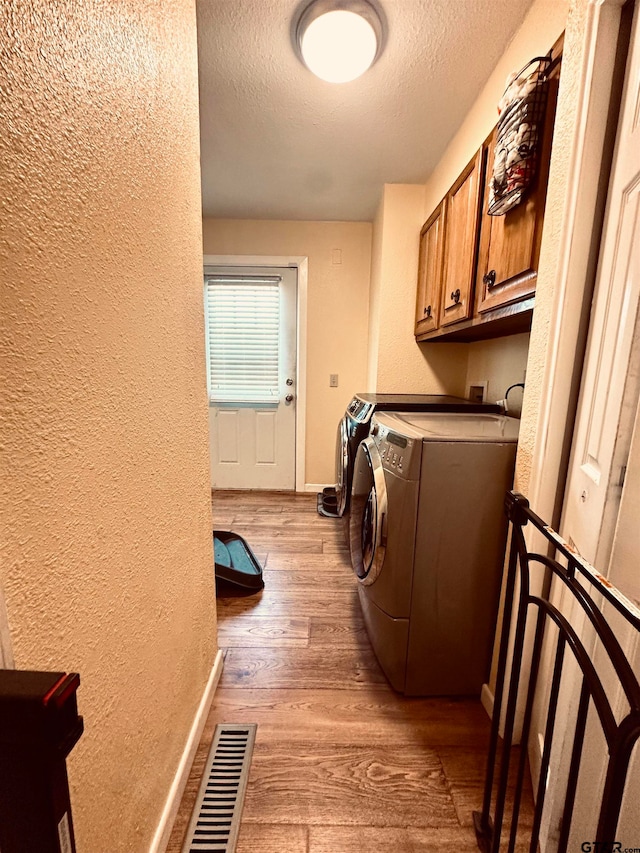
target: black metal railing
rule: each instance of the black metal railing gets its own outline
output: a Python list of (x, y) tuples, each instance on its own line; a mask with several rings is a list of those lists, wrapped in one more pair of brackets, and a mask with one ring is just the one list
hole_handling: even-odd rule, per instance
[[(602, 753), (607, 773), (597, 801), (590, 801), (590, 808), (598, 814), (593, 849), (603, 852), (619, 848), (615, 841), (632, 751), (640, 736), (640, 684), (614, 630), (603, 614), (611, 606), (622, 618), (621, 624), (630, 634), (640, 631), (640, 610), (585, 561), (529, 508), (528, 500), (516, 492), (507, 493), (506, 512), (510, 522), (511, 536), (490, 742), (482, 812), (473, 813), (479, 848), (487, 853), (518, 849), (528, 844), (530, 853), (538, 851), (550, 771), (555, 784), (566, 776), (558, 826), (551, 847), (561, 853), (567, 851), (588, 725), (597, 725), (607, 744)], [(526, 784), (527, 752), (535, 701), (537, 714), (545, 718), (541, 761), (532, 822), (523, 827), (520, 815)], [(570, 703), (576, 714), (567, 714), (566, 680), (560, 704), (563, 725), (556, 727), (563, 670), (572, 657), (576, 678), (568, 684), (576, 686)], [(556, 728), (571, 749), (563, 768), (550, 766)], [(548, 555), (528, 551), (523, 530), (529, 522), (544, 538)], [(542, 658), (547, 659), (550, 643), (552, 663), (545, 707), (540, 711), (543, 678), (548, 678)], [(522, 710), (519, 695), (524, 701), (521, 736), (513, 735)], [(517, 608), (512, 642), (509, 637), (514, 603)], [(614, 697), (624, 698), (624, 708), (620, 710)], [(562, 607), (556, 603), (561, 591), (565, 591)], [(572, 744), (567, 727), (574, 723)], [(517, 751), (513, 742), (518, 738), (523, 746)], [(533, 649), (526, 638), (533, 631)]]

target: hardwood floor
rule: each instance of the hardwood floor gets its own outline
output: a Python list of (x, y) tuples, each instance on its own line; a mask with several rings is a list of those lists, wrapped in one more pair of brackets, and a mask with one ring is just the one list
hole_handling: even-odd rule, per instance
[(264, 566), (265, 591), (249, 597), (230, 597), (218, 589), (219, 646), (226, 651), (224, 669), (169, 844), (168, 853), (179, 853), (215, 725), (220, 722), (257, 722), (258, 730), (237, 853), (369, 853), (376, 850), (410, 853), (421, 851), (476, 851), (471, 812), (480, 807), (489, 722), (478, 701), (446, 699), (406, 699), (390, 689), (372, 651), (364, 627), (340, 523), (317, 516), (315, 495), (244, 492), (214, 492), (213, 497), (214, 527), (233, 530), (245, 536)]

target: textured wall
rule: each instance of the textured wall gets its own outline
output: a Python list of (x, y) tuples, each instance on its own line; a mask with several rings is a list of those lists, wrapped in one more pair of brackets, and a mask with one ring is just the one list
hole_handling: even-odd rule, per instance
[[(519, 69), (533, 56), (546, 53), (565, 28), (568, 10), (568, 0), (536, 0), (454, 138), (426, 184), (425, 197), (425, 214), (430, 214), (495, 125), (497, 118), (497, 104), (503, 91), (506, 77), (511, 71)], [(514, 350), (513, 340), (506, 338), (492, 341), (490, 357), (485, 344), (474, 344), (469, 347), (467, 379), (474, 378), (487, 379), (492, 390), (504, 384), (504, 364), (515, 357), (514, 366), (517, 377), (512, 381), (521, 381), (525, 362), (521, 345)], [(527, 489), (532, 449), (535, 440), (536, 422), (532, 421), (539, 399), (540, 370), (535, 356), (527, 371), (527, 396), (530, 402), (525, 401), (521, 427), (517, 468), (519, 488)], [(551, 175), (536, 301), (536, 315), (545, 313), (544, 303), (549, 285), (549, 267), (558, 244), (551, 248), (556, 232), (549, 224), (553, 217), (550, 211), (561, 197), (565, 180), (559, 193), (554, 190), (554, 174)], [(561, 145), (554, 143), (554, 156)]]
[(371, 259), (371, 274), (369, 296), (368, 343), (367, 360), (367, 389), (371, 392), (377, 392), (377, 377), (379, 350), (382, 286), (384, 195), (384, 189), (377, 209), (373, 224)]
[(417, 344), (414, 335), (419, 236), (424, 219), (424, 185), (385, 184), (375, 223), (374, 244), (375, 250), (372, 283), (372, 304), (376, 309), (370, 325), (372, 336), (369, 354), (369, 374), (375, 373), (377, 390), (381, 393), (436, 393), (463, 394), (467, 360), (467, 347), (460, 344)]
[[(538, 283), (528, 362), (527, 389), (524, 405), (517, 465), (517, 486), (526, 494), (536, 472), (532, 476), (532, 462), (537, 452), (538, 428), (545, 377), (552, 348), (554, 330), (552, 322), (555, 300), (560, 289), (565, 286), (565, 271), (558, 266), (564, 222), (568, 205), (567, 190), (571, 176), (569, 167), (575, 143), (576, 121), (587, 26), (587, 0), (572, 0), (568, 17), (555, 127)], [(595, 821), (589, 787), (594, 780), (598, 780), (591, 790), (595, 790), (604, 777), (604, 757), (606, 752), (599, 738), (588, 727), (584, 760), (581, 767), (585, 796), (578, 792), (570, 842), (589, 837)], [(626, 805), (616, 836), (625, 848), (638, 833), (637, 804), (640, 794), (640, 754), (636, 748), (625, 796)], [(538, 733), (544, 732), (545, 717), (535, 704), (528, 753), (536, 758), (532, 762), (534, 778), (539, 769)], [(637, 513), (633, 517), (633, 570), (637, 577)], [(631, 648), (619, 626), (614, 628), (626, 649)], [(629, 506), (622, 506), (621, 524), (627, 523)], [(552, 802), (558, 786), (552, 783), (548, 786)], [(549, 508), (533, 507), (548, 518)], [(550, 679), (551, 662), (541, 672)], [(614, 582), (623, 580), (610, 570), (609, 574)], [(565, 709), (560, 708), (559, 721), (566, 715)], [(549, 814), (557, 816), (559, 812), (557, 805)], [(636, 648), (635, 662), (636, 670), (639, 662)]]
[[(440, 201), (492, 129), (497, 119), (496, 105), (502, 93), (507, 74), (523, 65), (531, 56), (546, 52), (564, 29), (568, 0), (536, 0), (424, 187), (386, 184), (374, 224), (374, 247), (371, 302), (372, 310), (368, 374), (375, 377), (378, 391), (465, 393), (467, 380), (478, 378), (488, 380), (490, 389), (489, 399), (499, 399), (507, 386), (502, 387), (507, 374), (516, 376), (513, 381), (521, 381), (526, 361), (526, 349), (520, 340), (516, 345), (508, 339), (494, 341), (488, 346), (483, 344), (417, 345), (413, 338), (419, 231), (423, 222)], [(535, 433), (527, 426), (523, 432), (528, 446), (522, 455), (528, 458)]]
[[(483, 380), (488, 382), (486, 399), (493, 402), (504, 398), (506, 390), (513, 384), (524, 382), (529, 346), (529, 332), (506, 337), (475, 342), (469, 345), (466, 386)], [(509, 395), (509, 408), (511, 413), (517, 416), (522, 412), (523, 389), (514, 389)]]
[[(371, 223), (204, 219), (203, 225), (204, 254), (241, 255), (308, 256), (306, 461), (305, 483), (326, 484), (335, 482), (335, 436), (338, 423), (354, 391), (368, 391), (366, 369), (371, 249)], [(339, 374), (339, 388), (329, 388), (329, 373)], [(333, 263), (333, 249), (341, 249), (341, 264)]]
[(191, 0), (159, 5), (151, 0), (86, 0), (12, 0), (0, 9), (0, 187), (0, 263), (2, 287), (2, 398), (3, 496), (1, 580), (5, 590), (16, 666), (80, 671), (79, 703), (87, 731), (68, 761), (79, 850), (89, 853), (128, 853), (148, 848), (213, 661), (216, 646), (208, 472), (207, 413), (203, 343), (195, 12)]
[[(586, 0), (572, 0), (567, 22), (553, 144), (536, 294), (536, 304), (532, 327), (527, 370), (527, 391), (524, 402), (516, 472), (518, 489), (526, 494), (528, 490), (536, 441), (547, 358), (551, 345), (551, 320), (558, 284), (558, 265), (570, 174), (569, 166), (574, 138), (586, 17)], [(535, 508), (540, 513), (543, 508)]]
[(494, 127), (498, 118), (497, 104), (502, 95), (507, 75), (523, 66), (533, 56), (546, 53), (565, 28), (569, 0), (535, 0), (522, 24), (512, 39), (454, 137), (426, 183), (425, 194), (425, 212), (428, 216), (444, 196), (452, 184)]

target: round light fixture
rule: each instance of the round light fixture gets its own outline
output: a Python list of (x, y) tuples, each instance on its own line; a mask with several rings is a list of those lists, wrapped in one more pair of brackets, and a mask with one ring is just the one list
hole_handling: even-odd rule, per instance
[(336, 83), (348, 82), (362, 75), (373, 63), (381, 53), (383, 37), (383, 24), (380, 16), (369, 0), (315, 0), (303, 10), (298, 21), (295, 35), (297, 48), (304, 63), (315, 75), (326, 81)]

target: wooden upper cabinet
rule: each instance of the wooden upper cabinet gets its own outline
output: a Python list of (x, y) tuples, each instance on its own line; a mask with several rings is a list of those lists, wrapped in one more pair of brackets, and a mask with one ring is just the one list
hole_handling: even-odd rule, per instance
[(440, 297), (442, 282), (445, 206), (443, 200), (423, 226), (420, 236), (419, 261), (417, 293), (415, 330), (415, 336), (436, 330), (438, 326)]
[(493, 165), (496, 128), (461, 174), (421, 230), (415, 335), (418, 341), (471, 341), (529, 331), (533, 311), (554, 123), (563, 44), (562, 35), (549, 53), (547, 100), (536, 173), (521, 202), (503, 216), (490, 216), (486, 213)]
[(541, 148), (536, 176), (523, 201), (503, 216), (489, 216), (486, 210), (493, 165), (496, 129), (484, 145), (487, 150), (487, 165), (485, 183), (485, 200), (482, 214), (480, 244), (476, 281), (476, 309), (480, 314), (524, 299), (535, 293), (545, 205), (553, 127), (557, 94), (557, 77), (549, 80), (549, 86)]
[(446, 223), (444, 251), (442, 294), (440, 316), (440, 325), (444, 326), (469, 318), (473, 312), (473, 292), (478, 240), (478, 232), (482, 187), (482, 171), (483, 153), (482, 148), (463, 171), (444, 199)]

